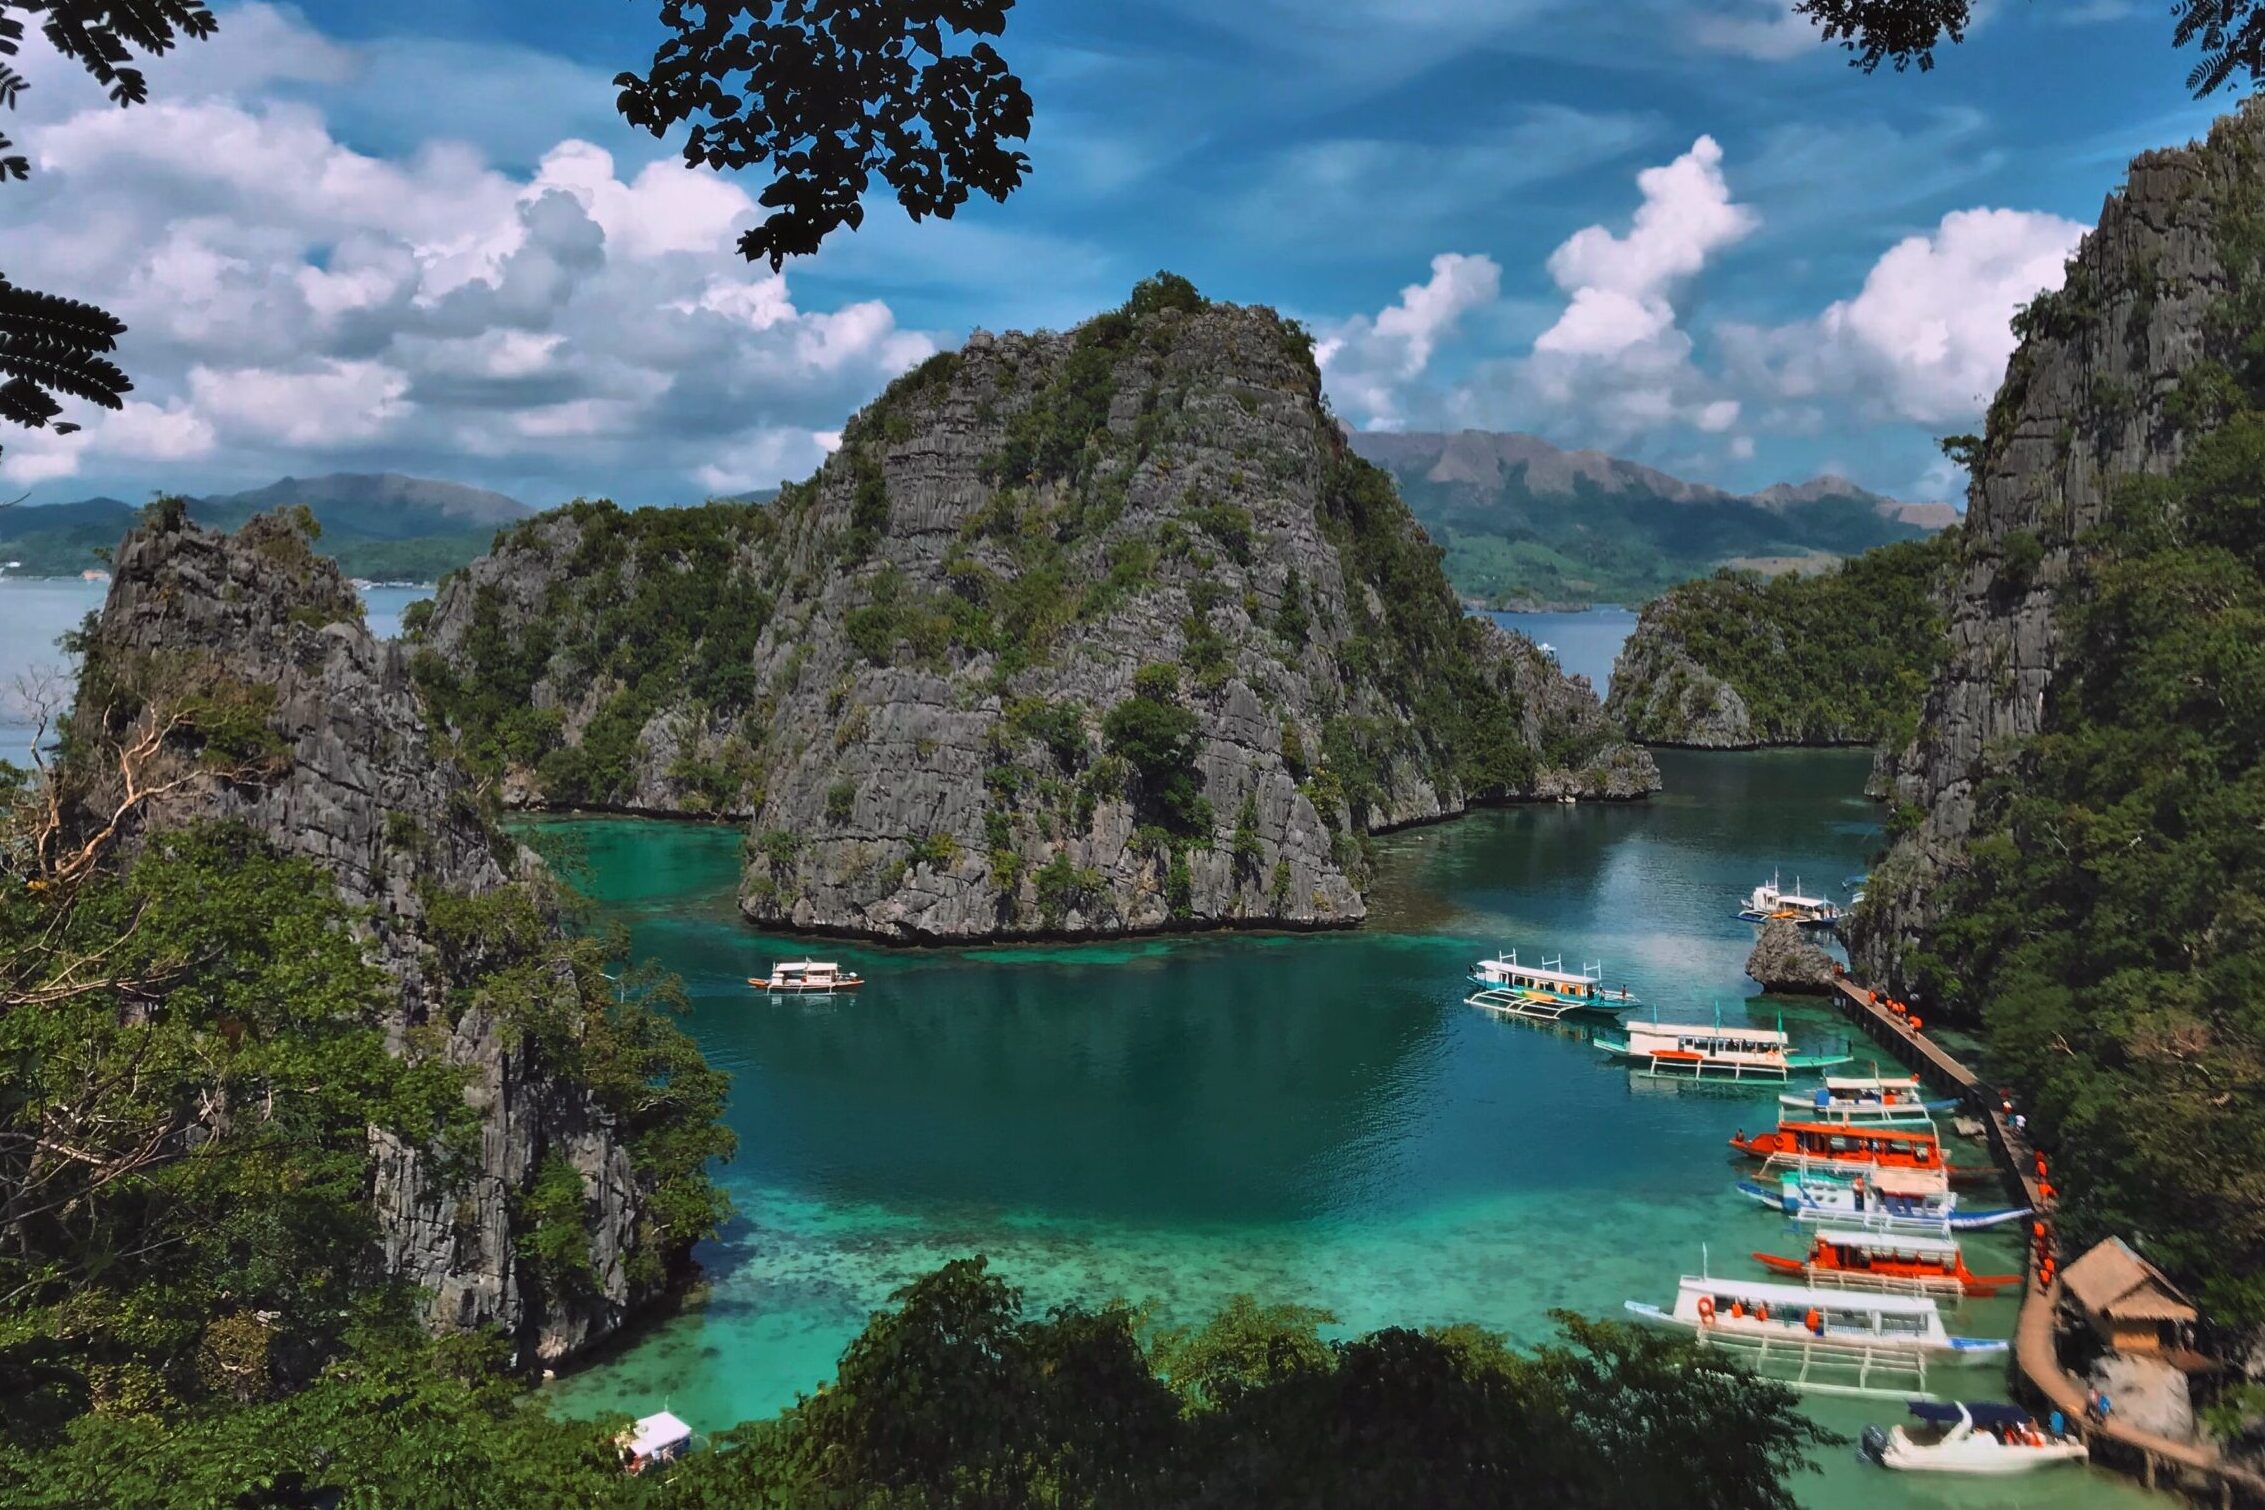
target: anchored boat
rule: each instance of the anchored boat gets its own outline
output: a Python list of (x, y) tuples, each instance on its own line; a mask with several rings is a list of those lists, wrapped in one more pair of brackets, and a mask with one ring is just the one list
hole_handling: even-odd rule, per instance
[(1806, 928), (1830, 928), (1839, 922), (1843, 911), (1828, 898), (1807, 896), (1801, 893), (1799, 877), (1792, 891), (1783, 890), (1777, 877), (1774, 873), (1772, 881), (1755, 887), (1738, 915), (1742, 921), (1761, 922), (1782, 919)]
[(1577, 971), (1565, 969), (1562, 959), (1544, 959), (1539, 966), (1521, 964), (1515, 950), (1507, 950), (1499, 957), (1479, 960), (1468, 977), (1476, 988), (1465, 1003), (1514, 1016), (1554, 1022), (1575, 1011), (1614, 1014), (1637, 1006), (1637, 998), (1625, 987), (1605, 985), (1600, 962), (1587, 964)]
[(1816, 1070), (1850, 1062), (1850, 1054), (1826, 1055), (1795, 1053), (1790, 1048), (1790, 1037), (1781, 1029), (1722, 1025), (1719, 1012), (1712, 1026), (1658, 1022), (1627, 1022), (1623, 1038), (1596, 1037), (1596, 1046), (1607, 1054), (1636, 1064), (1641, 1072), (1654, 1077), (1712, 1080), (1787, 1080), (1793, 1070)]
[(1954, 1180), (1994, 1178), (1995, 1171), (1986, 1167), (1949, 1165), (1942, 1152), (1938, 1135), (1930, 1129), (1886, 1127), (1859, 1127), (1830, 1122), (1782, 1121), (1776, 1130), (1748, 1135), (1741, 1132), (1730, 1140), (1732, 1147), (1773, 1167), (1792, 1167), (1803, 1173), (1819, 1167), (1858, 1166), (1887, 1170), (1902, 1170)]
[(1839, 1288), (1969, 1298), (1992, 1298), (2002, 1289), (2022, 1283), (2020, 1275), (1976, 1275), (1969, 1269), (1957, 1242), (1946, 1235), (1911, 1235), (1828, 1229), (1815, 1233), (1807, 1253), (1800, 1258), (1757, 1252), (1752, 1256), (1767, 1268), (1820, 1289)]
[(1866, 1426), (1860, 1438), (1862, 1452), (1884, 1468), (1907, 1471), (1933, 1471), (1977, 1475), (2018, 1474), (2060, 1462), (2083, 1462), (2089, 1457), (2085, 1443), (2073, 1433), (2054, 1434), (2040, 1428), (2028, 1411), (2011, 1404), (1913, 1401), (1908, 1408), (1924, 1425), (1918, 1428)]
[(1823, 1393), (1888, 1397), (1925, 1396), (1926, 1369), (1933, 1363), (1980, 1363), (2001, 1360), (2010, 1346), (2003, 1340), (1960, 1337), (1947, 1333), (1934, 1300), (1921, 1296), (1822, 1291), (1800, 1286), (1683, 1275), (1671, 1310), (1631, 1299), (1624, 1308), (1637, 1322), (1692, 1332), (1702, 1344), (1724, 1346), (1741, 1352), (1759, 1371), (1797, 1387)]
[(1955, 1099), (1924, 1099), (1918, 1076), (1874, 1077), (1825, 1077), (1823, 1084), (1807, 1091), (1789, 1091), (1780, 1096), (1782, 1106), (1812, 1114), (1810, 1120), (1878, 1124), (1929, 1124), (1933, 1115), (1955, 1109)]
[(2016, 1221), (2030, 1214), (2027, 1207), (1969, 1208), (1935, 1180), (1924, 1176), (1908, 1185), (1901, 1171), (1874, 1171), (1870, 1177), (1860, 1176), (1852, 1183), (1829, 1176), (1787, 1174), (1775, 1182), (1741, 1181), (1736, 1187), (1739, 1193), (1804, 1223), (1873, 1231), (1924, 1235), (1985, 1230)]
[(800, 961), (776, 963), (768, 977), (748, 977), (749, 985), (772, 994), (832, 994), (857, 990), (865, 983), (862, 977), (842, 970), (836, 962)]

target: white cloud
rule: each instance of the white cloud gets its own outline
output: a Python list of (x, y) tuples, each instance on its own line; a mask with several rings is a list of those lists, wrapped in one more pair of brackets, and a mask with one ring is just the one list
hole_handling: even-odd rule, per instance
[(1809, 17), (1792, 12), (1789, 0), (1743, 0), (1735, 12), (1708, 11), (1689, 22), (1690, 38), (1703, 50), (1769, 62), (1781, 62), (1816, 53), (1824, 47), (1819, 30)]
[(1496, 300), (1500, 289), (1500, 267), (1488, 256), (1443, 253), (1432, 258), (1430, 279), (1403, 288), (1399, 300), (1373, 317), (1355, 316), (1326, 331), (1316, 343), (1316, 355), (1333, 400), (1360, 424), (1370, 428), (1390, 428), (1400, 420), (1404, 389), (1423, 375), (1439, 343), (1456, 332), (1465, 313)]
[[(825, 452), (817, 436), (936, 345), (876, 299), (811, 310), (797, 306), (784, 278), (745, 267), (732, 245), (761, 212), (735, 181), (667, 162), (624, 168), (603, 147), (571, 138), (548, 146), (531, 171), (509, 173), (463, 143), (432, 142), (391, 157), (346, 146), (318, 108), (259, 95), (275, 79), (322, 83), (360, 65), (357, 50), (326, 41), (285, 11), (249, 6), (228, 12), (221, 32), (237, 49), (162, 78), (157, 101), (126, 113), (68, 85), (21, 124), (36, 173), (14, 196), (7, 274), (27, 285), (99, 300), (129, 325), (119, 355), (137, 385), (126, 413), (72, 412), (82, 434), (7, 439), (0, 474), (21, 485), (160, 462), (217, 465), (233, 480), (373, 463), (447, 474), (469, 454), (565, 495), (631, 471), (668, 497), (683, 497), (712, 473), (751, 487), (815, 464)], [(149, 480), (207, 487), (216, 479), (203, 471)]]
[(1970, 209), (1947, 214), (1932, 233), (1907, 237), (1878, 258), (1855, 297), (1833, 303), (1814, 320), (1768, 330), (1732, 326), (1724, 331), (1734, 361), (1746, 369), (1749, 379), (1781, 399), (1798, 401), (1824, 395), (1854, 398), (1872, 413), (1927, 424), (1961, 422), (1979, 415), (1999, 383), (2015, 343), (2009, 322), (2015, 310), (2042, 290), (2057, 289), (2084, 227), (2055, 215), (2005, 209)]
[(1743, 407), (1693, 363), (1693, 339), (1681, 326), (1676, 299), (1719, 253), (1750, 235), (1760, 222), (1753, 210), (1735, 201), (1723, 172), (1723, 150), (1711, 136), (1700, 136), (1681, 157), (1637, 174), (1641, 201), (1624, 233), (1594, 224), (1568, 237), (1548, 258), (1548, 268), (1567, 301), (1524, 359), (1482, 365), (1450, 398), (1446, 412), (1458, 423), (1491, 427), (1526, 425), (1574, 443), (1621, 446), (1666, 427), (1685, 426), (1715, 435), (1737, 424)]

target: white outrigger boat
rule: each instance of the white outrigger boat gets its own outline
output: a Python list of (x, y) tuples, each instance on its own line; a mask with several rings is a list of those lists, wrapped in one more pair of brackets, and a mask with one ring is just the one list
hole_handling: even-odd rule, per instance
[(1931, 1122), (1934, 1115), (1955, 1109), (1955, 1099), (1925, 1099), (1918, 1076), (1826, 1077), (1821, 1085), (1806, 1091), (1788, 1091), (1780, 1096), (1781, 1105), (1809, 1114), (1808, 1120), (1883, 1124), (1918, 1124)]
[(808, 994), (829, 995), (857, 990), (865, 983), (862, 977), (842, 970), (837, 962), (800, 961), (775, 963), (768, 977), (748, 977), (748, 983), (757, 989), (773, 994)]
[(1854, 1228), (1862, 1231), (1930, 1236), (1947, 1233), (1985, 1230), (2011, 1223), (2029, 1215), (2027, 1207), (1961, 1208), (1958, 1196), (1924, 1173), (1875, 1167), (1853, 1181), (1818, 1175), (1785, 1174), (1777, 1181), (1741, 1181), (1737, 1192), (1806, 1224)]
[(1718, 1013), (1712, 1025), (1661, 1023), (1655, 1020), (1627, 1022), (1621, 1039), (1599, 1036), (1593, 1040), (1602, 1052), (1635, 1065), (1641, 1073), (1657, 1078), (1709, 1080), (1787, 1080), (1793, 1070), (1818, 1070), (1850, 1062), (1851, 1054), (1825, 1055), (1793, 1052), (1783, 1027), (1724, 1026)]
[(1521, 964), (1515, 950), (1505, 950), (1501, 956), (1477, 961), (1468, 978), (1477, 989), (1465, 999), (1467, 1004), (1533, 1020), (1554, 1022), (1575, 1011), (1614, 1014), (1639, 1005), (1633, 993), (1623, 986), (1607, 986), (1603, 980), (1601, 963), (1590, 963), (1575, 971), (1565, 969), (1562, 959), (1544, 959), (1539, 966)]
[(2011, 1404), (1913, 1401), (1909, 1410), (1926, 1425), (1919, 1428), (1865, 1426), (1860, 1439), (1861, 1451), (1883, 1468), (1906, 1471), (1930, 1471), (1974, 1475), (2005, 1475), (2023, 1473), (2056, 1463), (2086, 1461), (2089, 1450), (2079, 1436), (2069, 1433), (2055, 1434), (2039, 1427), (2029, 1412)]
[(1624, 1309), (1639, 1323), (1691, 1332), (1703, 1345), (1733, 1348), (1767, 1376), (1819, 1393), (1883, 1397), (1926, 1397), (1926, 1370), (1931, 1363), (1973, 1364), (2003, 1360), (2010, 1347), (2005, 1340), (1953, 1336), (1945, 1329), (1935, 1300), (1922, 1296), (1818, 1290), (1806, 1286), (1683, 1275), (1672, 1309), (1630, 1299)]
[(1805, 928), (1832, 927), (1840, 921), (1843, 911), (1828, 898), (1806, 896), (1799, 891), (1800, 881), (1797, 877), (1795, 890), (1787, 891), (1782, 888), (1778, 877), (1774, 873), (1771, 882), (1755, 886), (1737, 917), (1744, 921), (1760, 923), (1783, 918)]

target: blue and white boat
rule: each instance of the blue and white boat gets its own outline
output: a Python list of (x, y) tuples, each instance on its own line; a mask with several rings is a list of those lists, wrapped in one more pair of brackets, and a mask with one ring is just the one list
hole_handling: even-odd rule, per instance
[(1893, 1171), (1876, 1170), (1864, 1181), (1845, 1181), (1811, 1175), (1789, 1174), (1777, 1182), (1741, 1181), (1735, 1187), (1740, 1194), (1804, 1223), (1854, 1227), (1869, 1231), (1923, 1235), (1986, 1230), (2020, 1220), (2030, 1214), (2027, 1207), (1961, 1208), (1956, 1194), (1947, 1190), (1905, 1191), (1895, 1189)]
[(1467, 978), (1477, 989), (1465, 999), (1468, 1004), (1519, 1017), (1554, 1022), (1573, 1012), (1616, 1014), (1639, 1005), (1629, 988), (1605, 984), (1601, 962), (1587, 963), (1577, 970), (1567, 970), (1561, 958), (1545, 958), (1538, 966), (1520, 963), (1516, 950), (1505, 949), (1498, 957), (1479, 960)]
[[(1922, 1374), (1930, 1363), (1980, 1364), (2002, 1362), (2010, 1348), (2007, 1340), (1956, 1336), (1947, 1332), (1935, 1301), (1928, 1297), (1851, 1291), (1827, 1291), (1799, 1285), (1683, 1275), (1671, 1310), (1631, 1299), (1624, 1308), (1636, 1322), (1691, 1332), (1706, 1344), (1719, 1344), (1802, 1365), (1800, 1375), (1786, 1382), (1843, 1393), (1900, 1393), (1892, 1379), (1863, 1377), (1887, 1372), (1896, 1363)], [(1819, 1363), (1829, 1360), (1853, 1367), (1859, 1376), (1854, 1385), (1819, 1380)]]
[(1798, 876), (1795, 888), (1789, 891), (1782, 888), (1778, 877), (1774, 873), (1771, 881), (1755, 887), (1738, 915), (1739, 920), (1758, 923), (1783, 919), (1804, 928), (1830, 928), (1838, 923), (1842, 915), (1841, 909), (1829, 899), (1801, 894)]

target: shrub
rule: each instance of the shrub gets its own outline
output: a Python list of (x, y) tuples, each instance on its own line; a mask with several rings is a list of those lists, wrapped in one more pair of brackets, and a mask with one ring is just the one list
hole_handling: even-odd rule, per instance
[(852, 814), (857, 793), (857, 785), (853, 780), (845, 778), (833, 783), (827, 791), (825, 809), (828, 820), (836, 824), (848, 822)]

